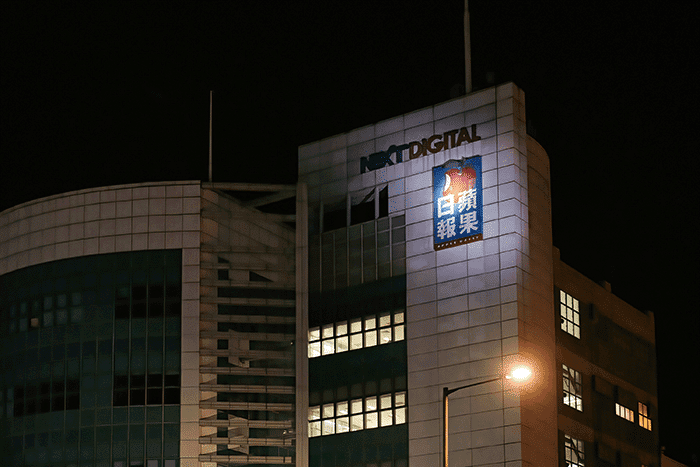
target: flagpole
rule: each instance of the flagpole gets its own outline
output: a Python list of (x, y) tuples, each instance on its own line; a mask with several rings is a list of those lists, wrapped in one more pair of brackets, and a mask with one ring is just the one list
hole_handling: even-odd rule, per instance
[(470, 32), (470, 22), (468, 4), (468, 0), (464, 0), (464, 33), (465, 55), (465, 72), (466, 77), (465, 82), (465, 88), (466, 94), (472, 93), (472, 84), (471, 55)]
[(212, 117), (213, 95), (213, 91), (210, 90), (210, 113), (209, 118), (210, 116), (209, 135), (209, 159), (208, 174), (208, 178), (209, 182), (212, 182), (212, 124)]

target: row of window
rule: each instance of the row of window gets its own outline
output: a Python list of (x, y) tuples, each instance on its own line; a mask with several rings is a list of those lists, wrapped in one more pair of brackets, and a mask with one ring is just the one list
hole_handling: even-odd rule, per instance
[[(563, 387), (563, 403), (579, 411), (583, 411), (581, 374), (577, 371), (562, 363)], [(648, 411), (648, 406), (638, 401), (638, 416), (639, 426), (650, 431), (652, 429)], [(616, 402), (615, 407), (616, 415), (629, 421), (634, 423), (635, 414), (633, 410)]]
[(309, 407), (309, 437), (314, 437), (351, 432), (406, 423), (406, 391), (367, 397)]
[(405, 336), (404, 326), (404, 312), (399, 310), (394, 312), (385, 312), (378, 315), (371, 315), (367, 316), (311, 328), (309, 334), (308, 357), (311, 358), (365, 348), (404, 340)]
[[(648, 410), (648, 406), (638, 401), (638, 422), (639, 426), (645, 429), (650, 431), (652, 430), (651, 421), (649, 417)], [(616, 415), (629, 421), (634, 423), (635, 415), (634, 411), (618, 403), (615, 404)]]

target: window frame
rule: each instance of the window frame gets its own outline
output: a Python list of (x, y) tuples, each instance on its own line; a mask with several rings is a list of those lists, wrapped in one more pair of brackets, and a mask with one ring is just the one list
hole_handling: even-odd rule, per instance
[(559, 300), (560, 308), (560, 326), (563, 331), (578, 339), (581, 339), (580, 318), (580, 301), (560, 288)]
[(651, 418), (649, 414), (648, 404), (645, 404), (641, 402), (638, 402), (638, 422), (639, 426), (649, 431), (652, 431), (652, 427)]
[(580, 372), (562, 363), (562, 382), (563, 402), (565, 405), (583, 413), (582, 381)]
[[(564, 433), (564, 461), (566, 467), (585, 467), (585, 446), (584, 441), (574, 438)], [(573, 460), (574, 454), (577, 459)]]
[(616, 401), (615, 406), (615, 411), (617, 416), (626, 420), (633, 423), (635, 422), (634, 411), (631, 409), (623, 405)]

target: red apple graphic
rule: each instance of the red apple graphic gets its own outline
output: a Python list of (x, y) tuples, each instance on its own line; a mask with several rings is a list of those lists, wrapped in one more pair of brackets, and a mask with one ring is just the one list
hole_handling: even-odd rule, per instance
[(454, 168), (449, 170), (445, 173), (445, 184), (443, 190), (443, 196), (454, 195), (454, 200), (457, 200), (459, 193), (470, 190), (470, 189), (474, 188), (476, 180), (476, 171), (471, 167), (462, 167), (458, 169)]

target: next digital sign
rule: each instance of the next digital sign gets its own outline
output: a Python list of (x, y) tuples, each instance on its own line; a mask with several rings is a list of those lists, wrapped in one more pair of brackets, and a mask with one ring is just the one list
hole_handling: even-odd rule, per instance
[(443, 150), (449, 149), (460, 146), (464, 143), (471, 143), (482, 139), (476, 133), (476, 125), (472, 124), (470, 133), (469, 128), (465, 127), (448, 131), (443, 134), (434, 134), (428, 138), (424, 138), (420, 141), (415, 141), (405, 144), (390, 146), (387, 150), (374, 153), (366, 157), (362, 157), (360, 161), (360, 173), (379, 169), (388, 165), (392, 165), (400, 163), (404, 161), (404, 151), (408, 149), (408, 159), (415, 159), (430, 153), (434, 154)]

